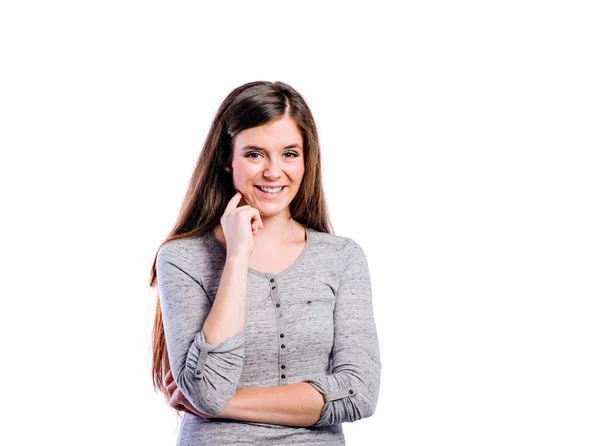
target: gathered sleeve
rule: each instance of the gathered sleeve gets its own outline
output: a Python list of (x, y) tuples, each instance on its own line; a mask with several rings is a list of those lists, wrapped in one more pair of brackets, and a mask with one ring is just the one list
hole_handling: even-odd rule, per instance
[(341, 276), (336, 295), (334, 314), (334, 340), (330, 358), (331, 374), (306, 381), (323, 395), (325, 403), (319, 419), (313, 426), (322, 426), (346, 422), (352, 422), (371, 416), (375, 411), (379, 394), (381, 367), (379, 347), (372, 302), (370, 274), (365, 253), (355, 241), (349, 238), (346, 244), (348, 262)]
[(244, 360), (245, 329), (216, 344), (206, 344), (203, 325), (212, 307), (211, 303), (200, 279), (196, 279), (178, 265), (177, 254), (170, 249), (167, 243), (160, 248), (157, 258), (156, 267), (158, 286), (168, 357), (173, 377), (181, 392), (196, 409), (209, 415), (215, 416), (219, 414), (236, 391), (241, 374)]

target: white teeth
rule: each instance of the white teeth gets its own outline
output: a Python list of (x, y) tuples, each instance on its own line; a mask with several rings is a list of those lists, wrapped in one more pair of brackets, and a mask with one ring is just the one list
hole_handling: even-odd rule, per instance
[(282, 187), (274, 188), (267, 188), (259, 186), (258, 187), (258, 188), (265, 192), (272, 193), (276, 193), (280, 191), (281, 191)]

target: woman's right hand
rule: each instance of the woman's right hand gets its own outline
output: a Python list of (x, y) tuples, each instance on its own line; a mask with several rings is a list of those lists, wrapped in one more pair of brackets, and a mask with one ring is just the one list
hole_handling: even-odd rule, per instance
[(169, 405), (176, 410), (185, 412), (190, 414), (194, 414), (206, 418), (216, 418), (201, 412), (194, 408), (184, 395), (181, 392), (174, 380), (171, 369), (170, 368), (164, 378), (163, 383), (167, 391), (169, 399)]
[(254, 247), (254, 237), (257, 233), (259, 229), (263, 227), (262, 219), (258, 210), (248, 205), (237, 207), (243, 195), (238, 191), (229, 202), (220, 221), (223, 232), (226, 240), (227, 252), (227, 256), (234, 256), (238, 255), (250, 257)]

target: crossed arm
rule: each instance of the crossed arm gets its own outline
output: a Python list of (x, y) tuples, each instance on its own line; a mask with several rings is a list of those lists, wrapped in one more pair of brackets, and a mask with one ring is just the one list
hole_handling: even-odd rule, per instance
[[(180, 390), (177, 404), (182, 404), (200, 416), (293, 426), (321, 426), (354, 421), (371, 416), (374, 412), (378, 397), (381, 366), (371, 298), (371, 287), (366, 258), (361, 248), (350, 239), (347, 253), (347, 266), (341, 276), (334, 313), (335, 335), (331, 356), (332, 373), (312, 380), (277, 387), (237, 389), (244, 358), (244, 330), (215, 345), (207, 344), (203, 330), (197, 332), (192, 328), (203, 324), (193, 319), (208, 313), (207, 302), (198, 291), (203, 287), (174, 263), (159, 256), (157, 270), (167, 345), (176, 388)], [(187, 331), (181, 331), (181, 320), (187, 321)]]
[(219, 414), (212, 416), (201, 412), (194, 408), (190, 403), (180, 392), (176, 393), (174, 383), (170, 385), (171, 406), (206, 418), (225, 418), (253, 422), (291, 426), (312, 426), (318, 421), (324, 405), (323, 395), (307, 382), (300, 382), (281, 386), (264, 388), (247, 388), (237, 390)]
[(230, 418), (247, 421), (292, 426), (312, 426), (319, 420), (324, 404), (323, 396), (313, 386), (306, 382), (301, 382), (293, 384), (264, 388), (247, 388), (237, 390), (218, 417)]

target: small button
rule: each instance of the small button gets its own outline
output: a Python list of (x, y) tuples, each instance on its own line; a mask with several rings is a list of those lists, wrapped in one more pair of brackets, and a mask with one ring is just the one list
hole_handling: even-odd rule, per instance
[(281, 378), (285, 378), (286, 376), (287, 375), (283, 374), (282, 373)]
[(281, 365), (281, 369), (285, 369), (285, 365)]
[(284, 334), (280, 334), (280, 338), (283, 338), (284, 336)]
[(201, 374), (201, 370), (197, 370), (196, 374), (197, 372), (197, 375), (199, 375)]
[(274, 286), (272, 286), (273, 291), (276, 287)]
[(353, 390), (349, 390), (349, 394), (353, 394), (354, 393)]
[(279, 309), (280, 306), (279, 302), (278, 304), (277, 302), (276, 307), (278, 307)]
[(274, 279), (272, 278), (271, 277), (270, 282), (274, 282)]
[(309, 304), (311, 304), (311, 300), (310, 300), (306, 302)]
[(281, 347), (282, 349), (286, 347), (285, 346), (284, 344), (281, 344)]

